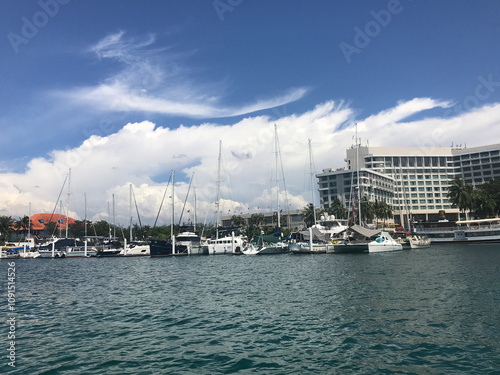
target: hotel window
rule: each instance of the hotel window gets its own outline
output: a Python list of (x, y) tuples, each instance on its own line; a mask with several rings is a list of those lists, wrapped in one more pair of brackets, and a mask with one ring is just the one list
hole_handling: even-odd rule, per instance
[(418, 185), (421, 186), (419, 185), (424, 185), (424, 182), (422, 181), (418, 181)]
[(420, 206), (421, 211), (422, 210), (426, 210), (426, 206)]
[(434, 179), (438, 179), (439, 177), (439, 175), (433, 175), (432, 178)]
[(437, 203), (441, 203), (441, 199), (435, 199), (436, 204)]
[(412, 198), (416, 198), (417, 197), (417, 193), (412, 193), (411, 196)]
[(419, 186), (418, 191), (423, 191), (426, 189), (424, 187), (420, 187)]
[(419, 193), (419, 197), (422, 198), (426, 197), (425, 196), (425, 193)]
[(427, 207), (429, 208), (427, 209), (434, 209), (434, 206), (432, 205)]
[(438, 181), (433, 181), (434, 186), (435, 185), (439, 185), (440, 182)]
[(434, 197), (433, 196), (433, 194), (431, 193), (427, 193), (427, 197), (430, 198)]
[(427, 180), (431, 179), (431, 176), (429, 175), (425, 175), (425, 179)]
[(438, 209), (442, 209), (442, 205), (436, 205), (436, 207), (434, 208)]
[(425, 204), (426, 202), (426, 200), (425, 199), (421, 199), (420, 202), (421, 203)]
[(441, 196), (440, 193), (434, 193), (434, 197), (440, 197)]
[(426, 185), (432, 185), (432, 181), (426, 181)]
[(418, 204), (418, 200), (412, 200), (412, 202), (411, 200), (412, 204)]
[(418, 210), (418, 206), (412, 206), (412, 210)]
[(419, 179), (423, 179), (423, 175), (417, 175), (418, 180)]

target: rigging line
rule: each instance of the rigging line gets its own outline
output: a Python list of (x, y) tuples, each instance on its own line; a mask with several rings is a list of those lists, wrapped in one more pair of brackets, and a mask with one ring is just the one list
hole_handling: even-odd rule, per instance
[(167, 193), (168, 189), (169, 186), (171, 181), (172, 175), (171, 175), (168, 182), (164, 192), (157, 216), (154, 223), (153, 229), (155, 228), (159, 217), (164, 200)]
[(143, 229), (142, 227), (142, 224), (139, 212), (138, 207), (135, 196), (134, 190), (132, 188), (132, 194), (134, 201), (135, 205), (138, 218), (139, 224), (141, 230), (141, 234)]
[[(289, 216), (289, 207), (287, 191), (286, 186), (286, 182), (284, 173), (283, 162), (281, 155), (281, 150), (279, 142), (279, 138), (277, 134), (276, 134), (278, 149), (278, 155), (280, 162), (281, 171), (283, 183), (284, 190), (285, 196), (285, 201), (286, 207), (287, 217)], [(287, 226), (289, 226), (289, 219), (287, 218)]]
[(183, 214), (187, 201), (191, 187), (194, 175), (194, 171), (190, 181), (186, 195), (186, 197), (184, 201), (184, 203), (180, 216), (179, 220), (179, 224), (178, 225), (180, 226)]
[(61, 196), (63, 190), (67, 179), (68, 177), (68, 175), (66, 175), (66, 177), (64, 181), (60, 192), (56, 202), (57, 202), (55, 206), (49, 219), (49, 223), (48, 223), (43, 236), (41, 243), (43, 243), (43, 239), (44, 240), (48, 229), (50, 224), (56, 208)]

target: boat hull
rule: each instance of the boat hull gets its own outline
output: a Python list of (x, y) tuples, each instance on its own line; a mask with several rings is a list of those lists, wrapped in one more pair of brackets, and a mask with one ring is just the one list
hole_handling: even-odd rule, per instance
[(367, 253), (369, 249), (368, 248), (368, 243), (338, 243), (340, 244), (335, 244), (331, 246), (329, 246), (328, 253)]
[(177, 255), (187, 255), (187, 247), (183, 245), (175, 244), (175, 254), (173, 253), (173, 249), (172, 245), (169, 241), (157, 240), (152, 240), (150, 243), (150, 257), (161, 257)]

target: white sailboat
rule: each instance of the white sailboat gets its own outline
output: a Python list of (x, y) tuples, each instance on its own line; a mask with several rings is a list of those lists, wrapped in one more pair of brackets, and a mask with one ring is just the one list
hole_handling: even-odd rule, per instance
[(128, 256), (150, 256), (150, 245), (143, 241), (133, 241), (133, 231), (132, 227), (133, 219), (132, 210), (133, 212), (132, 202), (133, 192), (132, 188), (132, 184), (130, 184), (129, 199), (129, 211), (130, 215), (129, 230), (129, 243), (124, 237), (124, 246), (120, 253), (121, 255)]
[(311, 139), (309, 139), (309, 157), (310, 169), (311, 187), (313, 218), (314, 223), (311, 227), (304, 231), (292, 233), (291, 240), (288, 245), (289, 251), (294, 254), (313, 254), (326, 253), (329, 245), (329, 240), (324, 233), (321, 233), (317, 227), (316, 210), (314, 203), (315, 201), (313, 178), (313, 165), (312, 160)]
[[(246, 255), (264, 255), (289, 253), (289, 251), (287, 243), (283, 241), (281, 231), (281, 217), (280, 202), (279, 169), (280, 171), (279, 164), (280, 158), (279, 143), (276, 124), (274, 124), (275, 136), (275, 163), (276, 191), (277, 213), (277, 229), (275, 234), (273, 234), (278, 240), (273, 242), (274, 238), (273, 238), (266, 242), (263, 239), (262, 233), (260, 237), (260, 244), (250, 244), (246, 249), (241, 252)], [(281, 167), (281, 171), (283, 175), (283, 171)], [(285, 192), (287, 188), (284, 186)]]
[(219, 238), (220, 210), (220, 183), (221, 175), (220, 177), (221, 169), (221, 149), (222, 141), (219, 141), (219, 152), (218, 161), (216, 199), (215, 205), (216, 209), (216, 238), (207, 241), (208, 251), (208, 255), (231, 254), (241, 254), (247, 245), (246, 237), (237, 235), (231, 230), (231, 235), (227, 235), (223, 237)]

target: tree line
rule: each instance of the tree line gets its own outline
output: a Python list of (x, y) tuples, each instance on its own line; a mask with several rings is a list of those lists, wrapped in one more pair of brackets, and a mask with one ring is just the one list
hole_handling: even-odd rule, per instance
[(466, 183), (460, 177), (456, 177), (449, 188), (448, 193), (448, 198), (453, 205), (459, 208), (459, 209), (467, 219), (470, 214), (477, 218), (490, 218), (500, 216), (500, 180), (491, 180), (483, 184), (474, 186)]

